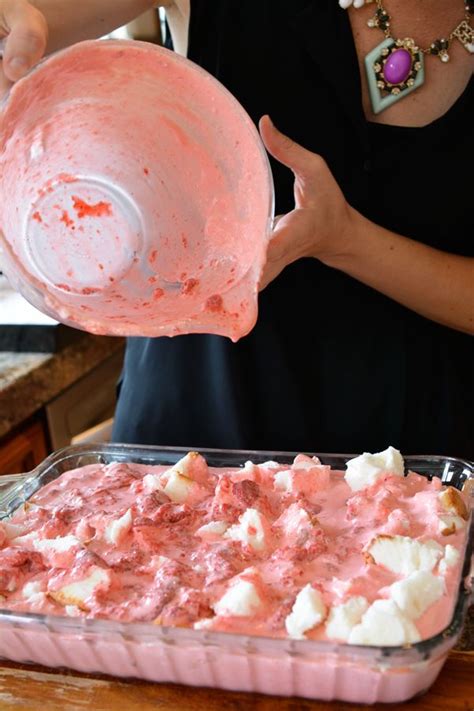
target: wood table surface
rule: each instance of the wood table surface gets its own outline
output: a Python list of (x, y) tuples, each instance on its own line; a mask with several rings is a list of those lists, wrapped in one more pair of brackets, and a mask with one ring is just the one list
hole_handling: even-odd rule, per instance
[(116, 711), (355, 711), (362, 709), (384, 709), (390, 711), (474, 711), (474, 606), (468, 616), (463, 635), (455, 650), (451, 652), (437, 680), (426, 694), (405, 704), (363, 706), (338, 702), (322, 702), (293, 698), (276, 697), (166, 684), (158, 684), (135, 680), (125, 680), (99, 675), (91, 675), (42, 667), (0, 662), (0, 710), (25, 711)]

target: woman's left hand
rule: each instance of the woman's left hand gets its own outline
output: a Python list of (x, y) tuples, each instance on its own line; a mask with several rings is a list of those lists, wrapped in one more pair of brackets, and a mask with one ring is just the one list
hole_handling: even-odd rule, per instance
[(276, 130), (267, 116), (260, 120), (260, 133), (269, 153), (292, 170), (295, 176), (295, 210), (277, 219), (267, 252), (267, 260), (260, 283), (260, 289), (264, 288), (289, 264), (303, 257), (314, 257), (331, 267), (341, 271), (429, 319), (454, 329), (474, 335), (474, 258), (447, 253), (393, 232), (370, 221), (348, 204), (324, 160), (319, 156), (306, 150)]
[(260, 283), (261, 290), (277, 277), (286, 266), (303, 257), (314, 257), (324, 261), (344, 251), (344, 246), (350, 237), (352, 211), (324, 159), (302, 147), (276, 129), (267, 115), (261, 119), (259, 126), (262, 139), (269, 153), (280, 162), (292, 170), (295, 177), (294, 187), (295, 209), (285, 215), (276, 218), (273, 234), (268, 246), (267, 259)]

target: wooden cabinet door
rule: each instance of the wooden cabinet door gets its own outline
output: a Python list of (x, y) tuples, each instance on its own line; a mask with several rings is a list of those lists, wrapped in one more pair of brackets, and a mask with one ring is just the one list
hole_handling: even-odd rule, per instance
[(35, 468), (47, 455), (47, 449), (46, 438), (44, 428), (42, 423), (37, 421), (0, 443), (0, 475), (24, 473), (28, 472)]

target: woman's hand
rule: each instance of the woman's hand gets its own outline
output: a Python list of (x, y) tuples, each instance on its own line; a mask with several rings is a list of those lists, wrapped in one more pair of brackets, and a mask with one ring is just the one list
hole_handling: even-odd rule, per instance
[(176, 0), (34, 0), (34, 4), (24, 0), (0, 0), (0, 39), (4, 39), (3, 56), (3, 67), (0, 67), (0, 96), (16, 81), (23, 77), (41, 58), (45, 52), (53, 52), (81, 41), (102, 37), (118, 27), (126, 24), (151, 8), (161, 6), (173, 6)]
[(295, 210), (277, 219), (273, 235), (268, 247), (267, 260), (260, 284), (262, 290), (289, 264), (302, 257), (315, 257), (330, 267), (337, 269), (382, 293), (427, 318), (454, 329), (474, 335), (474, 259), (444, 252), (388, 230), (370, 221), (348, 204), (326, 164), (321, 157), (306, 150), (276, 130), (267, 116), (260, 121), (261, 136), (269, 153), (292, 170), (295, 176)]
[(286, 215), (276, 218), (273, 235), (268, 247), (267, 260), (260, 284), (260, 289), (265, 288), (289, 264), (303, 257), (314, 257), (323, 260), (341, 252), (350, 233), (352, 211), (324, 160), (320, 156), (305, 149), (278, 131), (273, 125), (268, 116), (264, 116), (260, 122), (260, 132), (265, 145), (269, 153), (280, 162), (292, 170), (295, 177), (294, 189), (295, 209)]
[(0, 39), (3, 39), (3, 53), (2, 68), (0, 72), (0, 95), (4, 93), (12, 83), (23, 77), (43, 56), (47, 44), (48, 30), (46, 21), (42, 13), (25, 0), (0, 0)]

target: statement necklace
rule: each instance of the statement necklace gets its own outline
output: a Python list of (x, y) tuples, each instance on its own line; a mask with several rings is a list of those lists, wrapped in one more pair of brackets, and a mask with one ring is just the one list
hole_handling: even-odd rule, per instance
[(437, 39), (428, 47), (424, 49), (417, 46), (412, 38), (397, 39), (392, 36), (390, 28), (390, 17), (382, 5), (382, 0), (376, 0), (377, 8), (374, 16), (368, 20), (368, 27), (381, 29), (386, 38), (365, 57), (365, 64), (372, 107), (375, 114), (379, 113), (406, 96), (424, 83), (425, 76), (424, 67), (424, 54), (436, 55), (443, 62), (448, 62), (450, 57), (448, 52), (452, 38), (458, 39), (469, 53), (474, 53), (474, 31), (470, 25), (470, 17), (474, 10), (474, 0), (464, 0), (465, 17), (446, 38)]

